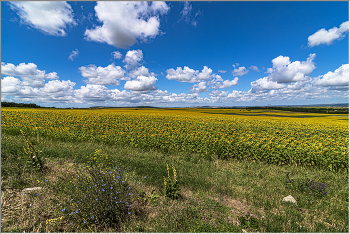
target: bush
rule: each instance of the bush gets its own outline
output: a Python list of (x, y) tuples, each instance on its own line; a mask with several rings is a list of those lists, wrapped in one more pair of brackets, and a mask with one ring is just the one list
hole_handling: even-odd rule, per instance
[[(132, 179), (131, 175), (126, 169), (119, 166), (112, 169), (108, 169), (105, 164), (100, 162), (98, 165), (90, 162), (90, 166), (83, 166), (78, 168), (76, 177), (73, 176), (66, 181), (67, 185), (66, 187), (70, 192), (68, 201), (61, 205), (63, 214), (66, 220), (72, 225), (85, 226), (88, 228), (99, 226), (115, 228), (119, 228), (121, 223), (127, 220), (132, 215), (133, 209), (132, 195), (133, 191), (131, 183)], [(95, 155), (91, 157), (95, 162), (104, 157), (100, 151), (96, 151)]]

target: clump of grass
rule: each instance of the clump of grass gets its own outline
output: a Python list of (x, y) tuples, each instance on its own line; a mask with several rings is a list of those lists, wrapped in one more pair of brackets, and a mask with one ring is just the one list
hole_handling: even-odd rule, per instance
[(70, 192), (68, 201), (61, 204), (62, 217), (74, 228), (83, 228), (83, 230), (99, 227), (119, 229), (121, 224), (129, 219), (133, 213), (133, 201), (132, 197), (134, 190), (132, 187), (133, 175), (128, 169), (119, 165), (111, 169), (104, 164), (102, 158), (107, 158), (98, 149), (95, 154), (90, 158), (95, 161), (90, 161), (89, 165), (77, 167), (77, 175), (66, 180), (66, 189)]

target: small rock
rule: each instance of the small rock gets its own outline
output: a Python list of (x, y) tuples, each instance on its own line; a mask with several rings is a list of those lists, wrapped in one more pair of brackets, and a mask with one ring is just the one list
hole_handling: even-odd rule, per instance
[(21, 191), (23, 192), (28, 192), (43, 189), (40, 187), (33, 187), (31, 188), (26, 188)]
[(290, 195), (288, 196), (282, 199), (284, 200), (281, 202), (290, 202), (294, 204), (297, 204), (297, 201)]

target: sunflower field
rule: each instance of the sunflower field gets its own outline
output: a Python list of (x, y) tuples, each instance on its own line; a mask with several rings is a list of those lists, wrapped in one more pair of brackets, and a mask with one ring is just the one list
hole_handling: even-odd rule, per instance
[(37, 109), (15, 108), (2, 108), (1, 117), (1, 128), (3, 133), (18, 135), (21, 130), (30, 135), (75, 142), (84, 141), (104, 142), (108, 144), (125, 144), (144, 149), (154, 149), (165, 153), (176, 152), (196, 153), (208, 158), (214, 155), (222, 159), (234, 158), (248, 160), (262, 161), (279, 165), (315, 166), (333, 171), (348, 170), (349, 140), (348, 115), (339, 116), (320, 114), (281, 112), (277, 113), (264, 111), (197, 109), (71, 109)]

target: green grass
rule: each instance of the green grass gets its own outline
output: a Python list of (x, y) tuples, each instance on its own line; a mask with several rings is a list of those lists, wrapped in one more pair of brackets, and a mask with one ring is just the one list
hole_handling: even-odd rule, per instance
[[(349, 181), (347, 172), (334, 173), (326, 170), (288, 166), (279, 166), (251, 161), (220, 160), (214, 156), (204, 159), (198, 154), (191, 155), (183, 153), (163, 154), (156, 151), (146, 151), (118, 145), (110, 146), (89, 142), (73, 143), (51, 140), (39, 137), (29, 137), (35, 148), (42, 151), (40, 155), (46, 162), (44, 171), (35, 170), (26, 160), (26, 155), (23, 149), (26, 144), (23, 137), (2, 134), (1, 140), (2, 206), (2, 216), (1, 228), (3, 232), (183, 232), (349, 232), (349, 206)], [(89, 217), (90, 213), (104, 210), (110, 205), (102, 203), (100, 207), (87, 207), (80, 202), (78, 208), (72, 204), (70, 195), (75, 195), (74, 201), (84, 201), (86, 195), (91, 194), (96, 195), (98, 191), (90, 192), (88, 183), (89, 171), (86, 165), (91, 165), (105, 172), (119, 166), (125, 169), (124, 176), (133, 174), (133, 180), (128, 181), (132, 191), (130, 197), (125, 193), (132, 205), (125, 218), (120, 218), (116, 225), (109, 225), (108, 219), (114, 220), (115, 214), (107, 212), (100, 217), (98, 223), (84, 223), (84, 218)], [(182, 198), (173, 200), (165, 196), (164, 177), (168, 178), (167, 163), (172, 177), (172, 165), (176, 168)], [(297, 186), (286, 183), (287, 175), (295, 181), (307, 179), (327, 185), (328, 194), (324, 196), (316, 196), (309, 190), (305, 191)], [(42, 190), (22, 194), (22, 188), (41, 186)], [(297, 205), (282, 202), (282, 198), (291, 195), (297, 200)], [(64, 215), (62, 210), (79, 210), (79, 216)], [(79, 193), (71, 193), (79, 187)], [(94, 155), (100, 160), (92, 160)], [(105, 175), (99, 174), (103, 180)], [(96, 149), (101, 152), (96, 154)]]

